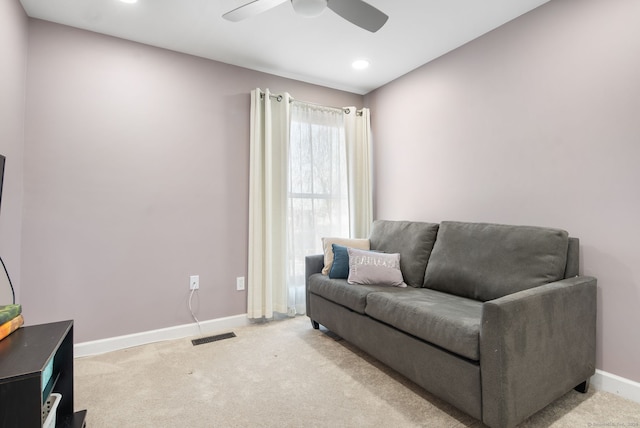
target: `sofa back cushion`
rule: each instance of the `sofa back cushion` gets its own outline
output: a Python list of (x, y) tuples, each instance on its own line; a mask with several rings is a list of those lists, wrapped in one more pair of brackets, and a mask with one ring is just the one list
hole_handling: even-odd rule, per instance
[(579, 275), (579, 239), (574, 237), (569, 237), (567, 256), (567, 261), (564, 276), (565, 278), (569, 278), (574, 277)]
[(492, 300), (512, 293), (562, 279), (564, 275), (567, 257), (568, 241), (568, 233), (564, 230), (527, 226), (515, 226), (480, 223), (441, 222), (438, 234), (426, 271), (424, 282), (425, 287), (482, 301)]
[(438, 229), (438, 224), (422, 222), (378, 220), (373, 222), (370, 240), (370, 249), (389, 253), (400, 253), (400, 267), (405, 283), (413, 287), (422, 287), (426, 268), (436, 237)]

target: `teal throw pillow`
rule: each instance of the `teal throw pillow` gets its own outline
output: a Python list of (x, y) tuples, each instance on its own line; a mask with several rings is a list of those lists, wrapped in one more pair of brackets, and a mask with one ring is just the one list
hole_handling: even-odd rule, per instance
[(332, 250), (334, 254), (333, 262), (331, 268), (329, 272), (329, 278), (335, 279), (336, 278), (347, 279), (349, 274), (349, 258), (348, 254), (347, 247), (340, 245), (336, 244), (332, 244)]

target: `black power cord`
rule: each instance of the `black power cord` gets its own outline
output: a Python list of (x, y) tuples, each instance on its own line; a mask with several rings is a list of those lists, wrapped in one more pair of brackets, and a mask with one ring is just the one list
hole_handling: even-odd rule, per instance
[(16, 303), (15, 298), (15, 291), (12, 284), (10, 277), (5, 264), (1, 257), (0, 258), (0, 262), (1, 262), (8, 280), (9, 284), (11, 288), (12, 296), (12, 303), (14, 304)]

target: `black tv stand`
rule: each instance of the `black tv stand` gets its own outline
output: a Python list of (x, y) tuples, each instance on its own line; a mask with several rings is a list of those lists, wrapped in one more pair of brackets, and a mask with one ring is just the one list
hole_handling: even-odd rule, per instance
[[(21, 428), (42, 427), (42, 407), (51, 392), (60, 393), (62, 397), (56, 411), (56, 428), (67, 427), (81, 428), (85, 426), (86, 411), (74, 412), (73, 375), (73, 321), (62, 321), (53, 323), (22, 327), (0, 341), (0, 420), (0, 428), (21, 427)], [(50, 381), (44, 386), (46, 368), (53, 358), (53, 363)]]

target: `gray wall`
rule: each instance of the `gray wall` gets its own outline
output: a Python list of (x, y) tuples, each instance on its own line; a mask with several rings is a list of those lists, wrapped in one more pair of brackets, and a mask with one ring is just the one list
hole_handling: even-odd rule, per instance
[(366, 102), (371, 108), (375, 144), (376, 218), (437, 221), (446, 220), (484, 221), (560, 227), (581, 238), (582, 272), (599, 278), (597, 368), (640, 382), (640, 341), (636, 332), (640, 321), (640, 227), (640, 166), (640, 2), (631, 0), (555, 0), (367, 95)]
[(4, 261), (16, 289), (16, 297), (20, 298), (21, 230), (22, 226), (23, 148), (25, 119), (24, 115), (26, 78), (28, 22), (26, 15), (17, 0), (0, 1), (0, 153), (7, 157), (3, 188), (2, 205), (0, 212), (0, 255)]
[(190, 274), (200, 274), (199, 299), (194, 301), (200, 321), (246, 313), (246, 293), (236, 291), (236, 276), (247, 276), (248, 186), (250, 91), (256, 87), (289, 92), (298, 99), (333, 105), (362, 105), (363, 97), (42, 21), (29, 20), (29, 36), (26, 122), (22, 301), (29, 324), (68, 318), (75, 319), (76, 341), (86, 341), (194, 322), (187, 307)]

